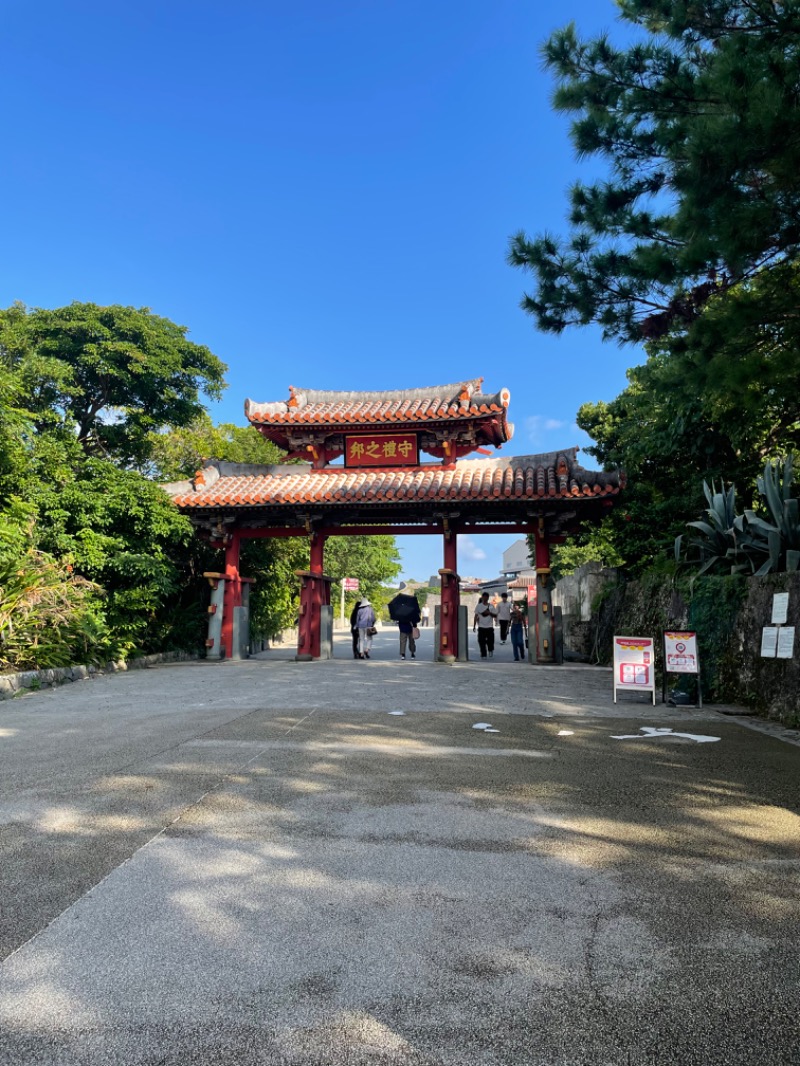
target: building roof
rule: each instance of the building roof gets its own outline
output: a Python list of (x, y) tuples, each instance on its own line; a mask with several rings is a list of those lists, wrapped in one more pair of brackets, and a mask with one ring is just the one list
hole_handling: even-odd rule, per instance
[(347, 469), (339, 465), (315, 470), (306, 464), (265, 466), (209, 461), (193, 480), (165, 486), (180, 509), (194, 515), (207, 510), (246, 512), (251, 509), (285, 516), (311, 505), (329, 512), (358, 511), (360, 518), (396, 507), (410, 516), (411, 512), (429, 513), (434, 506), (457, 504), (469, 511), (472, 503), (484, 513), (520, 512), (520, 503), (594, 500), (615, 497), (624, 485), (624, 474), (584, 470), (576, 461), (577, 448), (563, 451), (524, 456), (460, 460), (450, 468), (434, 462), (413, 468), (377, 468)]
[(281, 402), (257, 403), (249, 399), (245, 401), (245, 415), (252, 424), (261, 427), (322, 427), (335, 430), (352, 430), (362, 427), (374, 431), (377, 426), (422, 426), (433, 423), (484, 420), (493, 416), (500, 421), (504, 431), (498, 434), (498, 444), (510, 439), (513, 430), (507, 422), (506, 415), (511, 396), (507, 388), (490, 395), (480, 392), (483, 378), (417, 389), (368, 392), (326, 391), (290, 387), (289, 399)]
[(536, 584), (537, 576), (535, 570), (530, 573), (519, 574), (512, 580), (507, 581), (507, 587), (510, 589), (520, 589), (530, 587)]

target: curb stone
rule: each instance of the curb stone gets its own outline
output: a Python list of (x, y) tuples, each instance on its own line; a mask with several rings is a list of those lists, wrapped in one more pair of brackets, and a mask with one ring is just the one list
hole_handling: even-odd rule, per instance
[(181, 662), (199, 658), (198, 653), (175, 652), (145, 655), (129, 661), (109, 662), (101, 666), (88, 665), (42, 669), (0, 674), (0, 701), (10, 699), (24, 691), (34, 691), (76, 681), (87, 680), (107, 674), (145, 668), (164, 662)]

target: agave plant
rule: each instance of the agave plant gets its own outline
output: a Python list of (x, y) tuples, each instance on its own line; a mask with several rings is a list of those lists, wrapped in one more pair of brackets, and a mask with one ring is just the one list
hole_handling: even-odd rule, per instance
[(680, 535), (675, 542), (675, 559), (680, 562), (684, 549), (687, 556), (696, 555), (701, 565), (697, 576), (713, 570), (735, 573), (748, 569), (748, 561), (742, 557), (737, 544), (737, 518), (735, 506), (736, 490), (733, 484), (726, 490), (722, 483), (718, 491), (713, 481), (710, 487), (704, 480), (703, 487), (708, 506), (705, 512), (707, 519), (689, 523), (689, 527), (696, 529), (700, 535), (688, 537), (684, 547), (684, 535)]
[[(800, 569), (800, 500), (792, 495), (793, 483), (793, 462), (790, 456), (784, 460), (768, 461), (757, 483), (759, 492), (767, 506), (772, 522), (748, 509), (741, 516), (735, 513), (735, 488), (732, 484), (726, 492), (723, 485), (718, 492), (712, 482), (711, 489), (704, 481), (704, 492), (709, 505), (706, 511), (707, 520), (689, 523), (700, 534), (687, 539), (686, 556), (695, 555), (700, 564), (697, 576), (711, 571), (737, 573), (748, 572), (758, 576), (773, 572)], [(675, 541), (675, 557), (679, 561), (684, 550), (683, 539), (681, 535)]]
[(768, 461), (765, 465), (764, 472), (757, 482), (759, 493), (765, 501), (772, 519), (771, 523), (749, 510), (744, 511), (744, 526), (761, 544), (761, 551), (766, 553), (767, 558), (756, 572), (758, 575), (781, 571), (797, 571), (800, 567), (800, 500), (792, 495), (793, 485), (793, 459), (790, 455), (783, 460)]

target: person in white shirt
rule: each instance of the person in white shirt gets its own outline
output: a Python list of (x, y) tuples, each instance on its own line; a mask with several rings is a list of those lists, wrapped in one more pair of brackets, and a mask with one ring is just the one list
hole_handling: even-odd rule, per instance
[(501, 600), (497, 607), (497, 615), (500, 631), (500, 643), (505, 644), (507, 640), (509, 626), (511, 617), (512, 605), (508, 599), (508, 592), (501, 593)]
[(481, 658), (493, 657), (494, 645), (494, 623), (497, 611), (489, 602), (489, 593), (484, 593), (475, 609), (473, 623), (473, 632), (477, 631)]
[(422, 625), (427, 627), (429, 623), (430, 611), (429, 607), (426, 605), (422, 607)]

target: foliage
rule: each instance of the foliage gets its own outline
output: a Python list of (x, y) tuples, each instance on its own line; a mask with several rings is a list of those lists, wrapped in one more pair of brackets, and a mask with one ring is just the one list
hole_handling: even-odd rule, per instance
[(186, 340), (187, 329), (144, 309), (77, 303), (56, 310), (30, 309), (18, 304), (0, 312), (0, 355), (21, 382), (37, 433), (63, 425), (74, 433), (86, 455), (111, 457), (125, 465), (146, 459), (150, 431), (165, 426), (186, 426), (203, 411), (200, 393), (218, 399), (223, 387), (224, 364), (206, 347)]
[(512, 241), (511, 262), (534, 272), (539, 289), (523, 303), (544, 330), (559, 332), (569, 324), (600, 323), (606, 336), (635, 341), (692, 325), (710, 296), (725, 292), (796, 253), (800, 236), (800, 189), (797, 184), (800, 144), (795, 136), (800, 110), (796, 88), (800, 71), (800, 12), (795, 5), (748, 0), (619, 0), (622, 18), (640, 30), (639, 39), (627, 49), (616, 49), (606, 36), (583, 42), (572, 25), (554, 34), (543, 48), (545, 64), (556, 76), (555, 108), (575, 116), (570, 134), (580, 156), (599, 156), (608, 164), (609, 176), (588, 186), (577, 182), (570, 194), (572, 238), (566, 243), (546, 234), (531, 242), (521, 233)]
[(210, 458), (239, 463), (274, 464), (285, 462), (285, 453), (259, 433), (253, 426), (241, 427), (227, 423), (215, 426), (205, 411), (185, 427), (151, 434), (149, 440), (150, 462), (148, 472), (158, 480), (168, 482), (190, 477)]
[(608, 522), (604, 522), (594, 528), (588, 529), (577, 534), (564, 544), (554, 546), (551, 551), (551, 577), (556, 581), (590, 562), (599, 562), (605, 567), (616, 567), (621, 565), (623, 560), (619, 553), (612, 530)]
[(782, 462), (767, 462), (763, 474), (758, 480), (758, 490), (773, 520), (769, 522), (750, 508), (740, 515), (735, 512), (735, 486), (716, 491), (714, 486), (703, 485), (708, 505), (705, 520), (687, 523), (699, 533), (689, 539), (684, 547), (682, 535), (675, 540), (675, 557), (700, 566), (696, 574), (727, 572), (733, 574), (746, 572), (761, 576), (770, 572), (800, 569), (800, 500), (793, 496), (793, 461), (791, 455)]
[[(555, 107), (572, 116), (571, 137), (580, 156), (597, 158), (607, 167), (603, 177), (591, 184), (576, 183), (570, 194), (569, 235), (564, 239), (545, 233), (531, 240), (521, 232), (512, 241), (509, 260), (535, 277), (535, 291), (522, 302), (541, 330), (558, 333), (570, 325), (599, 324), (606, 338), (645, 344), (646, 362), (628, 372), (629, 385), (613, 402), (583, 405), (577, 421), (597, 442), (589, 451), (605, 466), (625, 468), (630, 478), (625, 510), (605, 523), (622, 560), (638, 572), (663, 553), (700, 505), (699, 480), (735, 482), (746, 507), (753, 503), (757, 475), (768, 454), (800, 448), (800, 390), (796, 388), (800, 339), (798, 252), (800, 248), (800, 143), (794, 133), (800, 119), (800, 9), (795, 5), (753, 0), (617, 0), (623, 18), (639, 32), (634, 44), (616, 49), (606, 36), (584, 42), (572, 25), (550, 37), (543, 58), (556, 79)], [(589, 533), (586, 546), (606, 535)]]
[[(119, 638), (144, 650), (160, 650), (165, 635), (159, 620), (160, 612), (179, 595), (192, 531), (188, 520), (180, 515), (165, 492), (135, 472), (123, 470), (108, 460), (94, 458), (75, 461), (81, 449), (75, 441), (49, 439), (44, 449), (51, 475), (38, 481), (29, 496), (38, 511), (38, 540), (41, 548), (60, 558), (70, 557), (78, 573), (102, 586), (106, 593), (105, 612), (109, 624)], [(41, 469), (43, 455), (36, 455)]]
[(73, 573), (73, 566), (65, 559), (60, 560), (34, 548), (32, 535), (34, 509), (18, 500), (12, 500), (7, 512), (0, 514), (0, 669), (48, 668), (117, 657), (125, 650), (119, 641), (114, 640), (105, 622), (100, 601), (101, 590), (97, 585)]
[(791, 455), (784, 458), (782, 471), (780, 462), (766, 464), (762, 475), (758, 481), (759, 492), (766, 503), (772, 519), (772, 524), (764, 521), (751, 512), (745, 512), (745, 518), (751, 528), (766, 535), (769, 558), (769, 571), (797, 571), (800, 567), (800, 499), (792, 495), (793, 487), (793, 459)]
[(386, 590), (384, 586), (398, 576), (402, 567), (394, 536), (337, 536), (327, 540), (325, 567), (327, 573), (337, 581), (344, 577), (351, 577), (359, 580), (359, 593), (353, 597), (353, 604), (357, 597), (368, 597), (377, 610), (395, 594), (395, 590)]
[[(689, 526), (697, 530), (699, 535), (689, 539), (685, 549), (687, 553), (696, 555), (700, 564), (697, 574), (702, 575), (707, 572), (728, 570), (731, 574), (743, 571), (745, 567), (738, 549), (735, 525), (737, 517), (735, 507), (735, 486), (731, 485), (726, 491), (722, 485), (717, 492), (714, 484), (710, 487), (704, 481), (703, 490), (709, 505), (705, 512), (706, 520), (689, 522)], [(679, 561), (684, 548), (682, 534), (675, 541), (675, 558)]]

